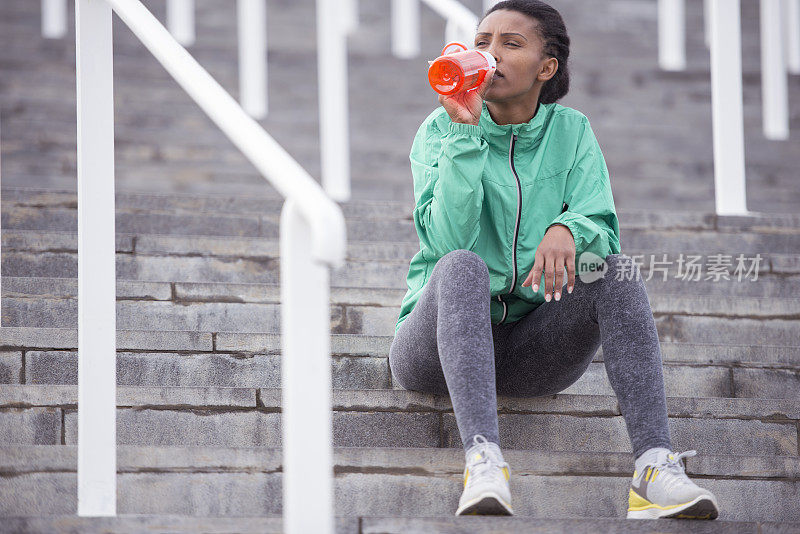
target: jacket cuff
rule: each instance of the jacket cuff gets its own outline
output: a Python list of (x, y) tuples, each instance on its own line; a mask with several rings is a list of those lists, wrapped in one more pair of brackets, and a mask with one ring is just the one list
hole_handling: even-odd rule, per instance
[(573, 237), (573, 239), (576, 245), (576, 259), (581, 251), (582, 244), (581, 239), (582, 235), (580, 233), (578, 226), (571, 217), (570, 212), (568, 211), (563, 212), (551, 222), (545, 230), (545, 234), (550, 227), (558, 224), (566, 226), (570, 231)]
[(453, 122), (451, 121), (449, 125), (449, 133), (453, 133), (478, 137), (481, 137), (482, 132), (479, 125), (466, 124), (466, 123)]

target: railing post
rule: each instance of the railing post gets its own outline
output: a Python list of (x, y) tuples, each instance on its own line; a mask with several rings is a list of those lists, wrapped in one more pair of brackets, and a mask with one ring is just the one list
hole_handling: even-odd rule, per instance
[(239, 72), (240, 102), (243, 108), (250, 116), (256, 119), (262, 119), (266, 117), (268, 110), (267, 71), (267, 9), (265, 0), (238, 0), (237, 5), (238, 30)]
[(783, 37), (782, 0), (760, 0), (760, 31), (763, 131), (766, 138), (774, 140), (788, 140), (789, 132), (787, 77), (785, 54), (785, 45)]
[(110, 5), (103, 0), (76, 0), (77, 147), (78, 239), (78, 459), (77, 472), (79, 516), (115, 516), (116, 512), (116, 311), (114, 153), (112, 50), (112, 13)]
[(194, 14), (195, 14), (195, 5), (194, 0), (167, 0), (166, 8), (167, 18), (167, 26), (170, 32), (178, 42), (184, 46), (190, 46), (194, 44), (196, 38)]
[(330, 23), (340, 19), (338, 0), (317, 0), (318, 95), (320, 115), (321, 161), (322, 186), (331, 199), (340, 202), (350, 200), (350, 168), (347, 47), (346, 37), (340, 25)]
[(359, 21), (358, 0), (342, 0), (342, 12), (343, 24), (345, 29), (345, 33), (348, 34), (354, 31), (358, 28)]
[(67, 0), (41, 0), (41, 14), (42, 36), (46, 38), (62, 38), (66, 35), (67, 29)]
[(785, 18), (786, 41), (787, 51), (786, 53), (788, 69), (791, 74), (800, 74), (800, 0), (785, 0), (786, 15)]
[(680, 71), (686, 69), (685, 38), (685, 0), (658, 0), (658, 7), (659, 62), (661, 69), (669, 71)]
[(334, 534), (333, 444), (332, 431), (332, 377), (330, 351), (330, 324), (329, 271), (327, 266), (314, 260), (308, 245), (312, 239), (311, 226), (291, 199), (287, 199), (282, 210), (280, 222), (281, 336), (282, 443), (283, 457), (283, 506), (282, 511), (283, 531), (288, 534), (303, 534), (307, 533)]
[[(1, 272), (2, 260), (2, 225), (1, 208), (0, 210), (0, 270)], [(0, 208), (2, 205), (2, 193), (1, 195), (2, 187), (2, 168), (1, 155), (0, 157)], [(0, 317), (3, 317), (2, 310), (2, 274), (0, 271)], [(2, 132), (0, 127), (0, 146), (2, 143)], [(2, 122), (2, 116), (0, 113), (0, 125)], [(0, 154), (3, 152), (0, 150)]]
[[(462, 31), (455, 20), (451, 18), (446, 21), (445, 30), (445, 34), (444, 39), (446, 43), (452, 42), (456, 41), (463, 42)], [(468, 47), (470, 43), (465, 43)]]
[(403, 59), (411, 59), (419, 56), (420, 52), (420, 4), (419, 0), (391, 0), (391, 26), (392, 52), (395, 57)]
[(711, 0), (711, 63), (714, 175), (716, 213), (720, 215), (748, 214), (746, 203), (742, 89), (740, 0)]

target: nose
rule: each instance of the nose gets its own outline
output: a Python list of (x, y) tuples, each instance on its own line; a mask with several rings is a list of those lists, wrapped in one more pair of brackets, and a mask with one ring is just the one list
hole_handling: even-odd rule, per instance
[(501, 59), (500, 55), (497, 53), (496, 46), (493, 41), (487, 48), (483, 49), (492, 55), (499, 66)]

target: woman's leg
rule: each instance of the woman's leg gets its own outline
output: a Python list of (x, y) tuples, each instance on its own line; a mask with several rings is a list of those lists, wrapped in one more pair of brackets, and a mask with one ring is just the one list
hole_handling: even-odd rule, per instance
[(516, 323), (504, 340), (505, 348), (496, 363), (498, 394), (513, 396), (544, 396), (562, 391), (580, 378), (592, 360), (598, 348), (602, 343), (606, 373), (619, 402), (631, 441), (635, 458), (651, 447), (671, 448), (670, 442), (660, 347), (651, 307), (639, 269), (626, 254), (613, 254), (606, 257), (608, 268), (601, 279), (586, 284), (576, 275), (573, 293), (568, 293), (564, 285), (560, 301), (545, 302)]
[(495, 380), (495, 359), (489, 307), (490, 298), (488, 269), (483, 259), (474, 252), (460, 249), (444, 255), (436, 264), (418, 302), (402, 323), (390, 347), (389, 364), (393, 379), (405, 389), (440, 394), (449, 393), (465, 451), (469, 448), (476, 434), (482, 434), (486, 439), (499, 445)]

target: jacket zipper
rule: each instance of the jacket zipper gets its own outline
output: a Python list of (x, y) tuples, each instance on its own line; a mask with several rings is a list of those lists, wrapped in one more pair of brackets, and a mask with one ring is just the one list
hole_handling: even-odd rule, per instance
[[(517, 265), (516, 252), (519, 228), (521, 216), (522, 196), (521, 183), (515, 169), (513, 160), (515, 143), (517, 138), (517, 134), (512, 134), (509, 153), (509, 164), (517, 183), (518, 191), (518, 201), (512, 249), (512, 281), (510, 290), (508, 294), (513, 293), (517, 277)], [(498, 295), (498, 301), (503, 304), (503, 315), (499, 323), (502, 324), (507, 317), (508, 308), (506, 303), (502, 300), (501, 295)]]

